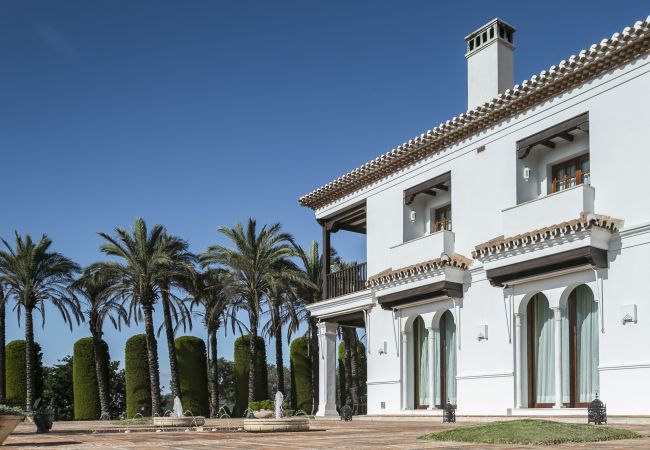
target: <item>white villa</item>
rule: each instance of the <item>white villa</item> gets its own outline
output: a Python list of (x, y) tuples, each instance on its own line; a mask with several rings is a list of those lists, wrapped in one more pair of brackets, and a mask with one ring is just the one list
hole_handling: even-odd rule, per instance
[(329, 262), (331, 232), (356, 232), (366, 236), (367, 262), (335, 273), (324, 263), (323, 300), (310, 306), (310, 313), (319, 320), (320, 370), (318, 416), (336, 415), (336, 331), (338, 326), (364, 327), (367, 340), (367, 407), (369, 415), (442, 414), (440, 408), (448, 401), (457, 407), (457, 415), (586, 415), (586, 405), (598, 395), (607, 405), (609, 415), (650, 415), (650, 289), (644, 280), (650, 273), (650, 16), (515, 86), (513, 78), (514, 27), (497, 18), (467, 36), (468, 111), (426, 132), (299, 199), (301, 204), (312, 209), (323, 230), (323, 250)]

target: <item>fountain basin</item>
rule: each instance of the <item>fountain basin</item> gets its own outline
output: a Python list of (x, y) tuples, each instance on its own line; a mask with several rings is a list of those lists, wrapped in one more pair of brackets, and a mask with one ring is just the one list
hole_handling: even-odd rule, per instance
[(273, 418), (269, 419), (244, 419), (244, 423), (243, 427), (245, 431), (250, 432), (262, 433), (269, 432), (286, 432), (309, 431), (309, 420), (306, 418), (301, 418), (293, 417), (291, 418), (281, 418), (277, 419)]
[(153, 425), (163, 427), (184, 427), (199, 426), (203, 426), (205, 422), (205, 418), (202, 416), (188, 417), (184, 416), (182, 417), (168, 416), (163, 417), (153, 417)]

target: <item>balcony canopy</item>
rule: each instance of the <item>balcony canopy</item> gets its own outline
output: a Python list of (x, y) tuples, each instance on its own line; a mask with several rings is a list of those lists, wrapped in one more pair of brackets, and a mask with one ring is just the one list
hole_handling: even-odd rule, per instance
[(451, 298), (463, 298), (463, 284), (449, 281), (441, 281), (430, 284), (397, 292), (390, 294), (378, 296), (377, 299), (380, 306), (384, 309), (390, 309), (402, 306), (429, 300), (432, 301), (442, 301)]
[(324, 228), (327, 232), (335, 233), (340, 230), (348, 231), (362, 234), (366, 234), (366, 202), (364, 201), (351, 206), (340, 212), (330, 217), (319, 219), (318, 221)]
[(558, 140), (563, 140), (569, 142), (573, 141), (577, 133), (582, 132), (589, 133), (589, 114), (587, 112), (541, 131), (517, 142), (517, 155), (519, 159), (525, 159), (534, 148), (544, 147), (550, 149), (554, 149)]
[(434, 196), (436, 195), (436, 191), (448, 191), (451, 187), (451, 172), (447, 172), (443, 174), (421, 183), (404, 191), (404, 204), (409, 205), (413, 202), (416, 196), (420, 194), (424, 194)]

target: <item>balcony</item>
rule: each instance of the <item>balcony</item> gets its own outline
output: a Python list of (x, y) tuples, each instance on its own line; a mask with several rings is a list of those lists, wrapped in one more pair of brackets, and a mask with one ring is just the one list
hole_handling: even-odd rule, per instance
[(335, 272), (327, 274), (326, 279), (326, 288), (327, 298), (333, 298), (357, 292), (365, 289), (367, 278), (367, 263), (362, 263), (353, 266), (347, 267)]
[(443, 252), (451, 256), (454, 252), (454, 244), (455, 236), (452, 231), (443, 230), (408, 241), (390, 248), (390, 255), (391, 267), (395, 269), (407, 267), (411, 265), (438, 258)]
[(503, 228), (504, 236), (509, 237), (541, 228), (578, 218), (582, 212), (594, 212), (594, 204), (595, 192), (594, 188), (586, 184), (580, 184), (522, 204), (502, 210)]

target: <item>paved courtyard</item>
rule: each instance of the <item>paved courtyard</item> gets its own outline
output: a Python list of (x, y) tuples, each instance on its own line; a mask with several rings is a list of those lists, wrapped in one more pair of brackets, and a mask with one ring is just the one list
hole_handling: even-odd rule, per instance
[[(463, 449), (523, 448), (530, 449), (530, 446), (478, 445), (425, 442), (417, 440), (418, 436), (430, 432), (468, 424), (443, 425), (435, 419), (431, 421), (393, 420), (371, 421), (358, 419), (347, 423), (336, 421), (312, 421), (310, 432), (296, 433), (255, 434), (240, 432), (211, 431), (195, 432), (148, 432), (112, 433), (106, 432), (110, 425), (102, 422), (57, 422), (50, 434), (36, 434), (34, 424), (22, 423), (4, 444), (8, 447), (30, 449), (44, 448), (63, 449), (247, 449), (253, 448), (274, 449), (320, 449), (325, 448), (370, 449), (393, 448), (405, 449), (430, 448)], [(598, 443), (563, 445), (554, 448), (641, 449), (650, 449), (650, 437), (640, 439)], [(650, 436), (650, 425), (621, 425), (620, 427), (634, 430), (646, 436)], [(209, 431), (211, 426), (223, 425), (223, 421), (209, 420), (204, 428)], [(237, 428), (242, 421), (234, 420), (231, 425)]]

